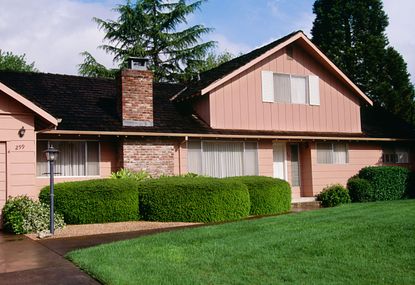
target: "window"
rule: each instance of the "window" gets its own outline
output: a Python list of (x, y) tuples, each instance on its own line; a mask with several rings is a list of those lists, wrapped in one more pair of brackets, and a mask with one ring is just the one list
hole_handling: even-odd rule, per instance
[(264, 102), (287, 103), (296, 104), (301, 104), (320, 105), (319, 86), (319, 78), (313, 75), (305, 76), (301, 76), (285, 74), (274, 73), (270, 71), (262, 71), (262, 96)]
[(43, 151), (48, 148), (49, 145), (53, 145), (59, 152), (55, 165), (55, 174), (58, 176), (99, 176), (99, 143), (92, 141), (37, 141), (37, 176), (49, 176), (49, 165), (44, 156)]
[(321, 164), (344, 164), (348, 163), (348, 148), (347, 144), (343, 143), (317, 143), (317, 162)]
[(297, 144), (292, 144), (290, 145), (291, 157), (291, 181), (292, 186), (300, 186), (300, 170), (299, 151), (299, 145)]
[(215, 177), (225, 177), (247, 175), (258, 175), (257, 142), (223, 142), (201, 141), (188, 141), (188, 172), (200, 174)]
[(384, 148), (383, 151), (382, 158), (384, 163), (409, 163), (409, 150), (405, 148)]

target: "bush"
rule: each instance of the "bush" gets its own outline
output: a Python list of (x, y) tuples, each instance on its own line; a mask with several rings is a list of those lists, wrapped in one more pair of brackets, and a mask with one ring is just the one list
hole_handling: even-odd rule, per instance
[(341, 204), (350, 203), (350, 197), (348, 192), (346, 188), (339, 184), (335, 184), (335, 185), (328, 186), (322, 190), (322, 192), (317, 195), (317, 201), (321, 201), (321, 205), (324, 207), (333, 207)]
[(113, 179), (134, 179), (138, 181), (140, 181), (151, 178), (151, 175), (144, 170), (143, 170), (136, 172), (132, 171), (128, 169), (120, 169), (120, 170), (116, 172), (112, 172), (110, 178)]
[[(130, 179), (100, 179), (98, 180), (92, 180), (60, 183), (55, 185), (55, 207), (57, 211), (63, 214), (66, 223), (71, 224), (85, 224), (137, 220), (139, 219), (138, 202), (137, 181)], [(39, 198), (42, 202), (49, 203), (49, 187), (44, 187), (40, 193)]]
[(367, 202), (374, 201), (374, 190), (372, 186), (368, 180), (356, 177), (355, 177), (348, 179), (347, 187), (351, 201), (352, 202)]
[[(35, 233), (43, 231), (49, 230), (50, 212), (49, 205), (44, 204), (33, 200), (26, 196), (18, 196), (16, 197), (9, 197), (2, 211), (3, 221), (3, 226), (5, 231), (17, 234)], [(63, 218), (59, 213), (55, 213), (54, 218), (55, 229), (63, 228), (65, 225)]]
[(250, 212), (251, 215), (257, 215), (276, 214), (286, 212), (291, 209), (291, 189), (289, 183), (283, 180), (264, 176), (243, 176), (237, 177), (224, 178), (228, 180), (240, 182), (247, 186), (249, 193), (251, 205)]
[(140, 204), (140, 212), (144, 220), (157, 221), (203, 222), (213, 222), (229, 220), (235, 220), (249, 216), (250, 202), (247, 187), (241, 183), (216, 178), (198, 177), (165, 177), (145, 181), (139, 184)]
[(373, 188), (373, 200), (377, 201), (388, 200), (396, 200), (404, 198), (410, 196), (410, 176), (411, 174), (409, 170), (405, 168), (394, 166), (372, 166), (370, 167), (366, 167), (360, 170), (358, 174), (359, 178), (365, 179), (369, 181)]

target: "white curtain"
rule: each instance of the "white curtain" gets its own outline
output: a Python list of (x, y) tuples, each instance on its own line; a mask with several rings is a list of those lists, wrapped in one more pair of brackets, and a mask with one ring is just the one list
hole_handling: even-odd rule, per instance
[(99, 146), (98, 142), (92, 142), (88, 141), (86, 147), (87, 147), (86, 151), (87, 157), (87, 173), (85, 173), (89, 176), (95, 176), (99, 175)]
[(244, 175), (258, 175), (258, 163), (257, 152), (258, 154), (257, 147), (257, 143), (255, 142), (245, 142), (244, 163)]
[(46, 141), (37, 141), (37, 145), (36, 154), (37, 160), (36, 166), (37, 176), (47, 176), (49, 172), (48, 165), (44, 152), (48, 147), (48, 142)]
[(295, 144), (291, 145), (290, 144), (291, 156), (291, 178), (292, 186), (300, 186), (300, 174), (299, 149), (299, 145)]
[(211, 142), (203, 142), (203, 151), (202, 155), (203, 167), (203, 174), (209, 176), (222, 178), (223, 177), (238, 176), (243, 175), (243, 143)]
[(306, 97), (307, 91), (306, 93), (307, 88), (306, 77), (291, 76), (291, 103), (298, 104), (306, 104), (307, 100), (306, 101)]
[(332, 144), (330, 143), (317, 143), (317, 162), (323, 164), (331, 164), (333, 160), (332, 155)]
[(201, 174), (202, 172), (202, 167), (201, 146), (201, 142), (199, 141), (188, 141), (187, 145), (188, 153), (188, 172), (192, 173)]
[(347, 149), (347, 145), (345, 144), (340, 143), (337, 143), (333, 144), (333, 163), (336, 164), (346, 164), (348, 161)]
[(291, 101), (291, 92), (290, 75), (282, 74), (274, 74), (274, 85), (275, 99), (274, 97), (275, 102), (284, 103), (290, 103)]

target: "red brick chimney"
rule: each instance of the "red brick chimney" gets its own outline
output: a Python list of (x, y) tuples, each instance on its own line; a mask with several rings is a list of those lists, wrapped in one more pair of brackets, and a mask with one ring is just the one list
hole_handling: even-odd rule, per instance
[(137, 126), (153, 126), (153, 73), (147, 69), (147, 60), (139, 58), (130, 58), (128, 61), (128, 69), (122, 69), (120, 77), (121, 96), (120, 109), (122, 118), (123, 126), (128, 126), (132, 127)]

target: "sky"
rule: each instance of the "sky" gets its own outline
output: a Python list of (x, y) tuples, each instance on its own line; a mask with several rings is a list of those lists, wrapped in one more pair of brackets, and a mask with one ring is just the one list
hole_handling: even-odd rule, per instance
[[(35, 62), (35, 66), (42, 72), (69, 74), (77, 74), (77, 65), (82, 62), (81, 52), (88, 51), (101, 63), (109, 67), (113, 65), (111, 56), (97, 47), (103, 43), (104, 32), (99, 30), (92, 18), (111, 19), (117, 19), (117, 14), (113, 9), (116, 5), (125, 3), (125, 0), (0, 0), (0, 49), (4, 51), (10, 51), (16, 54), (26, 54), (26, 59), (30, 62)], [(309, 37), (314, 17), (312, 10), (313, 0), (210, 0), (201, 6), (201, 10), (187, 18), (190, 25), (201, 24), (214, 29), (204, 40), (216, 40), (219, 51), (228, 51), (234, 54), (244, 53), (277, 39), (296, 30), (303, 30)], [(410, 28), (413, 24), (412, 15), (415, 10), (415, 0), (384, 0), (384, 9), (389, 18), (389, 25), (386, 31), (389, 37), (390, 45), (396, 48), (403, 56), (408, 65), (408, 70), (411, 74), (411, 79), (415, 84), (415, 38), (411, 36)]]

